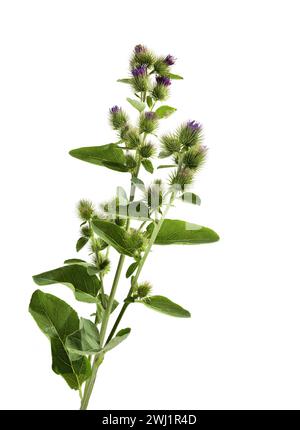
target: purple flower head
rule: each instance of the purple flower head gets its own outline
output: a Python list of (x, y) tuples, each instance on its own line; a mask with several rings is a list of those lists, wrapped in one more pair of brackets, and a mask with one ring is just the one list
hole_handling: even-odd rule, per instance
[(148, 120), (154, 120), (156, 116), (155, 112), (154, 112), (148, 111), (150, 112), (145, 112), (145, 118)]
[(192, 120), (187, 122), (187, 128), (188, 128), (192, 131), (200, 131), (202, 129), (202, 125), (194, 120)]
[(132, 74), (134, 77), (138, 77), (145, 76), (147, 73), (147, 67), (146, 65), (142, 65), (137, 67), (133, 69), (132, 70)]
[(162, 76), (157, 76), (156, 79), (157, 84), (161, 85), (166, 86), (166, 87), (171, 85), (171, 81), (168, 77)]
[(144, 46), (140, 44), (139, 44), (135, 46), (134, 50), (136, 54), (138, 54), (142, 52), (145, 52), (146, 50), (145, 46)]
[(121, 110), (121, 108), (116, 105), (114, 106), (111, 108), (110, 108), (109, 112), (112, 114), (116, 114), (120, 112)]
[(169, 66), (174, 65), (176, 60), (175, 57), (169, 54), (169, 56), (168, 54), (164, 60), (165, 63)]

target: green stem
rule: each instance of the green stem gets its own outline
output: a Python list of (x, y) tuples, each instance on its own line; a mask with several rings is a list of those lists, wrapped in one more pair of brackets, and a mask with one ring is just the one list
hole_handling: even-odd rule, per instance
[(107, 339), (106, 344), (112, 339), (125, 312), (130, 303), (131, 296), (136, 286), (143, 267), (149, 254), (158, 234), (164, 220), (176, 196), (176, 192), (174, 190), (171, 195), (169, 203), (168, 203), (164, 212), (158, 223), (156, 224), (154, 228), (147, 247), (140, 262), (135, 276), (132, 282), (127, 296), (119, 314), (113, 327)]

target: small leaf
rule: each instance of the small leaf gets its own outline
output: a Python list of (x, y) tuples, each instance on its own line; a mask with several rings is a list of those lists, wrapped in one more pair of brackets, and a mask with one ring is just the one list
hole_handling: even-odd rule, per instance
[(89, 239), (90, 238), (84, 237), (83, 236), (79, 238), (76, 244), (76, 251), (78, 252), (88, 243)]
[(96, 234), (107, 243), (115, 248), (119, 253), (127, 255), (133, 257), (135, 250), (130, 240), (130, 235), (123, 229), (117, 225), (110, 222), (98, 219), (92, 220), (92, 227)]
[(139, 264), (138, 262), (135, 262), (131, 264), (128, 268), (126, 272), (126, 278), (129, 278), (134, 272), (137, 268)]
[(142, 302), (143, 304), (152, 309), (171, 316), (183, 318), (188, 318), (191, 316), (189, 311), (186, 310), (179, 305), (173, 302), (167, 298), (166, 297), (157, 295), (158, 296), (152, 296), (145, 298)]
[(72, 150), (68, 153), (72, 156), (76, 158), (99, 166), (103, 166), (116, 171), (123, 172), (127, 172), (128, 168), (126, 165), (126, 159), (123, 150), (119, 148), (117, 144), (113, 143), (109, 144), (100, 146), (84, 147)]
[(153, 105), (153, 101), (152, 98), (148, 95), (146, 100), (147, 102), (148, 108), (149, 106), (150, 110)]
[(42, 286), (59, 283), (67, 286), (72, 289), (76, 299), (83, 302), (94, 303), (98, 302), (97, 296), (101, 286), (99, 279), (95, 276), (89, 276), (85, 267), (78, 264), (71, 264), (66, 266), (65, 266), (46, 272), (33, 276), (33, 280), (37, 285)]
[(190, 192), (185, 192), (185, 193), (178, 197), (182, 200), (187, 203), (190, 203), (195, 205), (199, 205), (201, 204), (201, 200), (199, 196), (197, 194)]
[(29, 311), (41, 330), (49, 339), (51, 343), (52, 359), (52, 368), (55, 373), (61, 375), (72, 389), (78, 390), (82, 384), (91, 374), (91, 367), (89, 362), (86, 357), (81, 357), (74, 362), (65, 345), (68, 335), (79, 329), (79, 320), (77, 314), (67, 303), (52, 295), (44, 293), (39, 290), (37, 290), (33, 293), (29, 307)]
[(136, 177), (132, 177), (131, 181), (135, 186), (137, 188), (144, 192), (145, 192), (146, 187), (145, 186), (144, 182), (140, 179)]
[(123, 79), (118, 79), (117, 82), (128, 84), (131, 84), (133, 80), (131, 79), (133, 78), (121, 78)]
[(141, 160), (143, 161), (141, 162), (146, 171), (147, 171), (152, 174), (154, 172), (154, 168), (151, 161), (147, 159), (143, 159), (145, 160)]
[(158, 169), (169, 168), (173, 168), (178, 166), (176, 165), (160, 165), (156, 168)]
[(64, 264), (68, 265), (71, 264), (79, 264), (86, 265), (87, 263), (86, 261), (79, 259), (74, 258), (72, 259), (68, 259), (64, 261)]
[[(206, 227), (205, 227), (180, 220), (165, 219), (163, 222), (155, 241), (155, 244), (160, 245), (180, 244), (185, 245), (201, 244), (206, 243), (210, 243), (215, 242), (219, 240), (219, 236), (212, 230)], [(153, 228), (153, 222), (146, 228), (149, 233)]]
[(66, 341), (66, 346), (74, 361), (82, 356), (95, 354), (100, 351), (99, 332), (97, 326), (91, 321), (82, 317), (80, 321), (80, 326), (78, 330), (67, 336)]
[(183, 80), (184, 78), (182, 76), (170, 73), (168, 73), (168, 77), (171, 79), (176, 80)]
[(121, 330), (120, 330), (113, 339), (112, 338), (103, 349), (103, 352), (106, 352), (114, 348), (122, 342), (127, 338), (131, 331), (131, 329), (130, 328), (126, 328)]
[(143, 112), (144, 111), (146, 106), (145, 103), (141, 102), (140, 101), (129, 98), (127, 98), (127, 101), (136, 109), (140, 112)]
[(168, 117), (178, 109), (168, 106), (160, 106), (155, 112), (158, 118), (166, 118)]
[[(108, 304), (109, 296), (106, 294), (105, 294), (101, 296), (101, 302), (104, 309), (105, 311), (106, 309)], [(114, 299), (113, 304), (111, 311), (111, 313), (116, 309), (119, 304), (117, 300)]]

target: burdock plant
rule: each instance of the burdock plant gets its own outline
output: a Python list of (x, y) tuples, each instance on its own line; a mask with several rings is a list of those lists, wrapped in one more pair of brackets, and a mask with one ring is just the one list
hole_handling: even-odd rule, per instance
[[(174, 317), (187, 318), (191, 316), (187, 310), (162, 295), (154, 295), (150, 281), (141, 278), (143, 268), (153, 245), (188, 245), (216, 242), (220, 237), (210, 229), (186, 221), (167, 218), (168, 211), (178, 199), (188, 203), (199, 205), (201, 200), (190, 188), (197, 173), (205, 161), (207, 150), (203, 145), (203, 130), (201, 125), (193, 120), (186, 121), (174, 130), (157, 138), (159, 123), (177, 110), (165, 104), (156, 105), (168, 98), (173, 81), (183, 79), (170, 71), (176, 60), (172, 55), (158, 57), (143, 45), (136, 45), (130, 60), (130, 76), (118, 81), (130, 85), (135, 97), (126, 99), (139, 113), (138, 121), (133, 125), (123, 107), (115, 106), (109, 109), (109, 123), (118, 135), (117, 142), (100, 146), (84, 147), (70, 151), (70, 155), (80, 160), (116, 171), (129, 180), (129, 191), (119, 186), (110, 201), (103, 202), (98, 207), (88, 200), (80, 200), (77, 209), (80, 220), (80, 236), (76, 244), (77, 252), (86, 247), (89, 251), (87, 260), (74, 258), (66, 260), (63, 266), (34, 276), (35, 283), (42, 287), (52, 284), (63, 284), (71, 288), (77, 301), (92, 304), (91, 319), (81, 318), (71, 306), (56, 296), (37, 290), (32, 295), (29, 310), (37, 324), (50, 341), (53, 371), (62, 376), (71, 388), (79, 391), (82, 409), (86, 409), (94, 386), (98, 369), (109, 352), (126, 339), (130, 333), (130, 328), (119, 328), (122, 318), (128, 307), (138, 304)], [(157, 177), (146, 185), (141, 178), (143, 171), (148, 176), (162, 172), (161, 168), (169, 169), (169, 178), (164, 181)], [(120, 306), (115, 298), (122, 274), (122, 283), (128, 283), (128, 293)], [(112, 268), (116, 270), (111, 287), (106, 285), (105, 276)], [(154, 157), (172, 159), (166, 163), (155, 167)], [(117, 254), (118, 258), (116, 264), (110, 259)], [(158, 141), (161, 147), (157, 151)]]

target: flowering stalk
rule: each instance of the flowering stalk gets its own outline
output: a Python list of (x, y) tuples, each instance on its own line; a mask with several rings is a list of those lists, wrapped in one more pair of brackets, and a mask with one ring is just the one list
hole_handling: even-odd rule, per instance
[[(70, 151), (70, 155), (78, 159), (122, 173), (130, 173), (130, 190), (128, 194), (122, 186), (118, 188), (111, 201), (102, 203), (98, 209), (89, 201), (81, 200), (78, 205), (78, 214), (81, 220), (80, 233), (76, 246), (78, 253), (89, 244), (91, 260), (73, 258), (65, 261), (62, 267), (34, 276), (34, 281), (41, 286), (58, 283), (70, 286), (77, 300), (95, 305), (94, 321), (79, 317), (73, 308), (57, 297), (37, 290), (32, 295), (29, 310), (39, 327), (50, 340), (52, 356), (52, 367), (55, 373), (61, 375), (72, 389), (79, 390), (82, 410), (87, 409), (99, 368), (107, 353), (124, 341), (130, 333), (129, 327), (117, 331), (129, 304), (140, 304), (168, 315), (184, 318), (190, 317), (190, 312), (162, 295), (152, 295), (152, 285), (147, 281), (140, 281), (142, 270), (154, 245), (191, 244), (211, 243), (219, 240), (218, 235), (211, 229), (186, 222), (167, 218), (168, 210), (179, 200), (199, 206), (200, 199), (190, 188), (197, 173), (205, 161), (207, 150), (203, 143), (203, 126), (193, 120), (186, 121), (173, 132), (156, 137), (160, 121), (174, 113), (176, 109), (167, 105), (156, 106), (168, 98), (173, 81), (183, 79), (170, 71), (176, 60), (172, 55), (158, 57), (144, 45), (136, 45), (130, 60), (130, 77), (118, 80), (132, 87), (135, 98), (126, 99), (139, 113), (137, 124), (132, 124), (126, 111), (121, 107), (116, 105), (109, 109), (109, 123), (118, 135), (118, 143), (100, 146), (80, 148)], [(118, 304), (115, 298), (127, 256), (131, 261), (124, 276), (130, 286), (121, 308), (115, 319), (113, 313)], [(105, 276), (112, 266), (109, 257), (108, 248), (113, 248), (119, 255), (114, 278), (110, 289), (105, 289)], [(168, 181), (156, 177), (148, 186), (140, 178), (142, 171), (148, 175), (159, 174), (161, 168), (170, 170)], [(154, 159), (172, 159), (168, 163), (157, 166)], [(114, 322), (109, 332), (108, 327), (113, 318)], [(161, 151), (157, 153), (157, 140)]]

